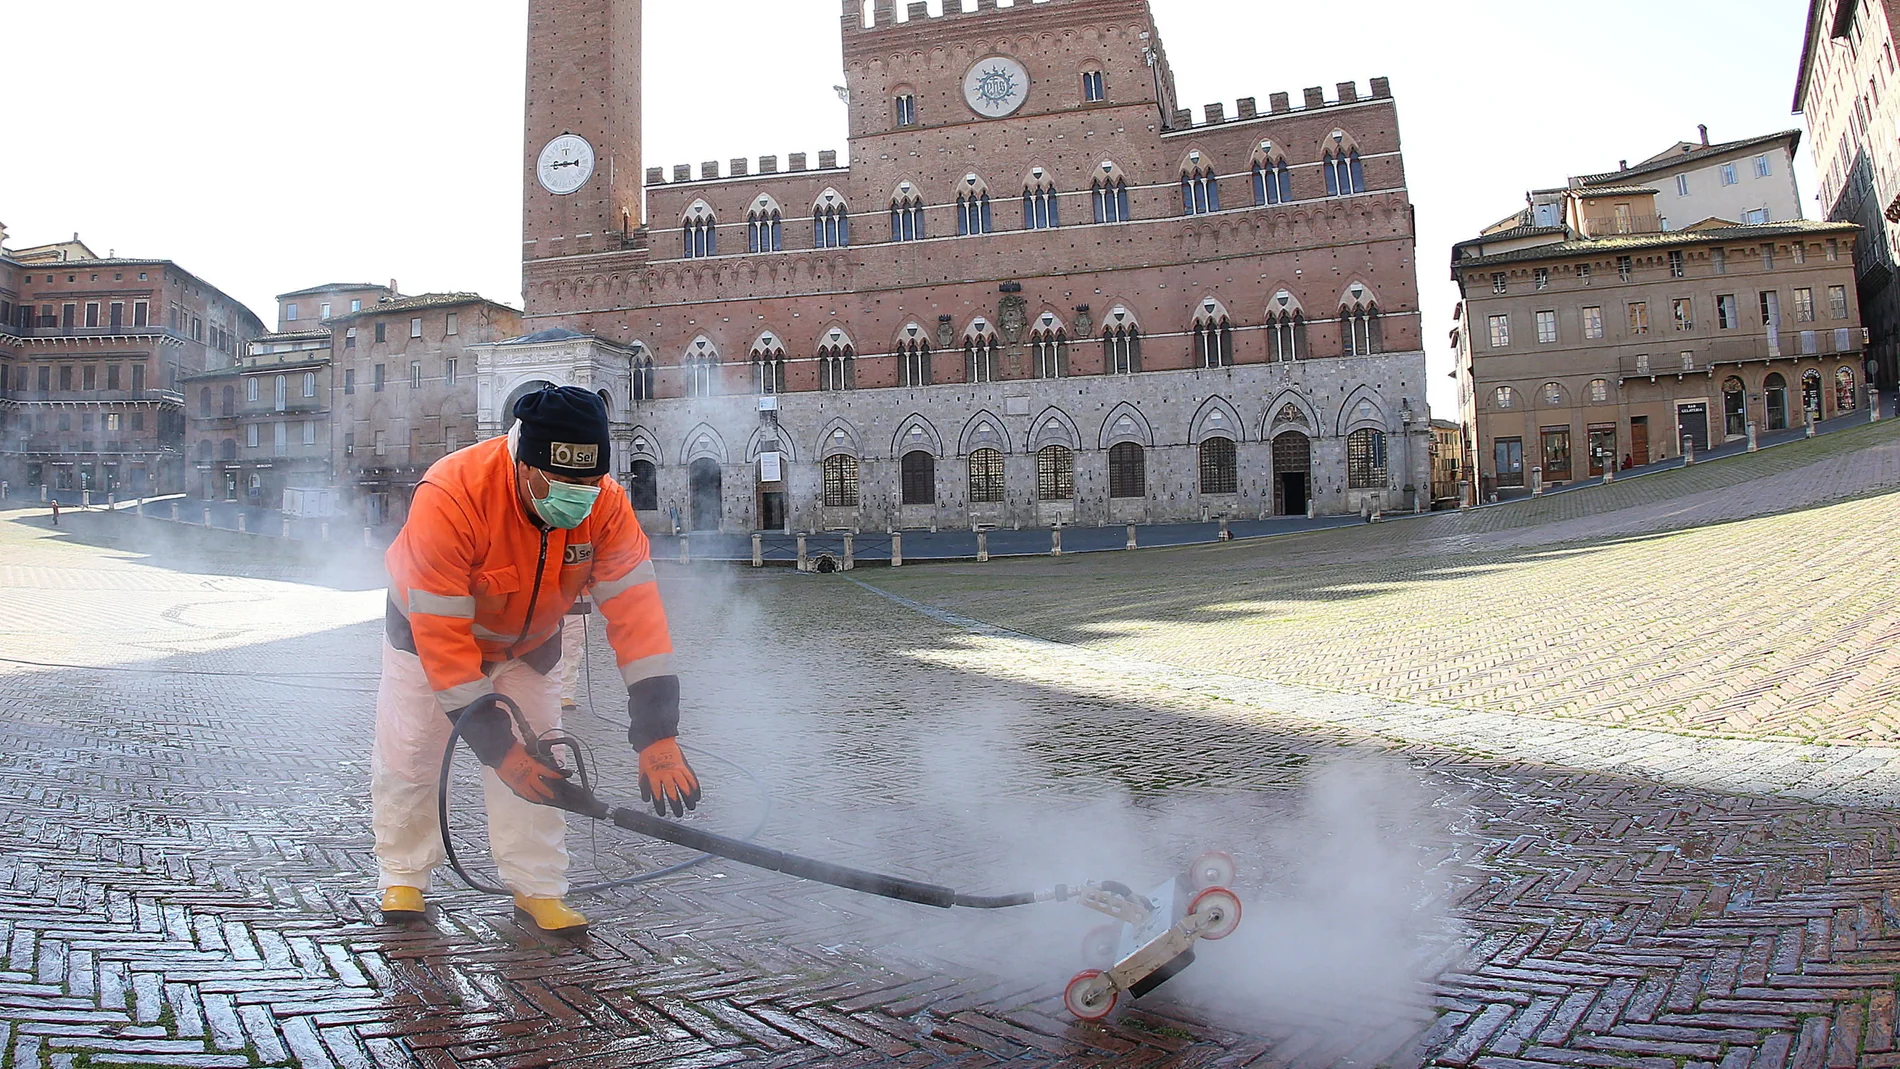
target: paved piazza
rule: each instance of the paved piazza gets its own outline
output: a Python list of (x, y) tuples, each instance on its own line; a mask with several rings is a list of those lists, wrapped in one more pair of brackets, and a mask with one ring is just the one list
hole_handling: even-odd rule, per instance
[[(1247, 912), (1240, 930), (1160, 991), (1095, 1026), (1070, 1022), (1059, 1006), (1092, 916), (1071, 903), (987, 915), (933, 911), (830, 891), (716, 862), (653, 884), (576, 896), (598, 923), (585, 945), (547, 944), (515, 924), (505, 903), (439, 883), (428, 927), (392, 932), (375, 925), (366, 771), (382, 596), (374, 559), (117, 516), (0, 511), (0, 1044), (7, 1069), (120, 1065), (237, 1066), (1393, 1066), (1811, 1069), (1899, 1065), (1900, 875), (1892, 807), (1900, 790), (1900, 616), (1891, 533), (1900, 517), (1900, 425), (1888, 424), (1519, 505), (1227, 545), (813, 576), (710, 566), (662, 570), (685, 666), (688, 735), (710, 794), (699, 823), (823, 857), (986, 892), (1103, 878), (1152, 885), (1207, 847), (1235, 853)], [(635, 796), (604, 643), (591, 664), (602, 705), (569, 725), (595, 742), (603, 794)], [(683, 855), (577, 821), (571, 841), (583, 880), (621, 879)], [(483, 857), (478, 817), (454, 820), (465, 849)]]

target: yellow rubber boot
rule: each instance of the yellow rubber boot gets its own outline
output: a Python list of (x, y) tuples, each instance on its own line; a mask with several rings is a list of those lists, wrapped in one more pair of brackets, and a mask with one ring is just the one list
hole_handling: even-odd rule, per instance
[(412, 924), (421, 921), (425, 915), (424, 893), (416, 887), (392, 886), (384, 890), (381, 899), (381, 910), (385, 924)]
[(585, 916), (567, 906), (561, 899), (555, 898), (515, 895), (514, 902), (517, 914), (525, 917), (542, 932), (569, 937), (584, 935), (589, 927)]

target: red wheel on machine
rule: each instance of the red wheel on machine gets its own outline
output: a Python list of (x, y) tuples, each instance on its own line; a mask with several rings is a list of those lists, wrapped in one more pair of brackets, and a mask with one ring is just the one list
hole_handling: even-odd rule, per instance
[(1210, 851), (1195, 859), (1188, 869), (1192, 886), (1197, 891), (1231, 885), (1237, 874), (1237, 866), (1234, 858), (1224, 851)]
[(1091, 969), (1077, 974), (1070, 982), (1064, 992), (1064, 1005), (1076, 1019), (1090, 1022), (1103, 1020), (1112, 1012), (1118, 1000), (1118, 993), (1102, 971)]
[(1092, 969), (1108, 969), (1116, 963), (1120, 946), (1121, 925), (1103, 925), (1090, 930), (1084, 938), (1082, 950), (1084, 963)]
[(1193, 899), (1189, 909), (1190, 914), (1201, 918), (1207, 924), (1200, 932), (1200, 938), (1208, 940), (1220, 940), (1232, 934), (1239, 926), (1242, 916), (1241, 900), (1231, 891), (1217, 886), (1203, 891)]

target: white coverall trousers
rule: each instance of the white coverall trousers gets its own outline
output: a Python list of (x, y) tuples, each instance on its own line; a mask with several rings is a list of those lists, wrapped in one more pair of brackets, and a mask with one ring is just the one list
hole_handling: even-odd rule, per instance
[(586, 652), (584, 647), (586, 622), (583, 615), (569, 615), (563, 618), (562, 629), (563, 657), (557, 670), (560, 677), (560, 695), (563, 703), (578, 705), (577, 683), (580, 673), (582, 660)]
[[(445, 858), (437, 811), (437, 787), (445, 745), (453, 725), (434, 695), (417, 655), (397, 650), (385, 641), (371, 769), (374, 840), (380, 873), (379, 887), (404, 886), (427, 890), (432, 872)], [(515, 795), (491, 769), (482, 769), (490, 850), (503, 882), (519, 896), (564, 898), (568, 888), (569, 857), (565, 844), (566, 822), (562, 811), (528, 802)], [(510, 661), (490, 669), (492, 690), (515, 700), (538, 734), (560, 727), (559, 682), (520, 661)], [(458, 763), (474, 764), (475, 756), (463, 744), (457, 756)]]

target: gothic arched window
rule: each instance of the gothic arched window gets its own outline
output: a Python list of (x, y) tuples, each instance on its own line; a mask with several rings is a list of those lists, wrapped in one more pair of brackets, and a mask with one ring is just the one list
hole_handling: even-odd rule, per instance
[(1363, 170), (1356, 144), (1341, 131), (1334, 131), (1324, 154), (1323, 164), (1329, 196), (1343, 196), (1365, 192), (1365, 182)]
[(850, 243), (850, 223), (847, 203), (841, 195), (834, 190), (827, 190), (814, 205), (814, 248), (820, 249), (849, 247)]
[(1146, 497), (1145, 474), (1145, 452), (1139, 444), (1122, 441), (1109, 449), (1109, 471), (1110, 497), (1118, 499)]
[(1192, 152), (1182, 174), (1183, 214), (1191, 216), (1219, 212), (1221, 208), (1217, 175), (1210, 163), (1204, 162), (1199, 151)]
[(992, 233), (994, 228), (989, 195), (981, 179), (971, 173), (960, 183), (957, 201), (958, 217), (958, 232), (960, 236), (979, 235)]
[(997, 336), (987, 322), (979, 319), (972, 326), (964, 337), (966, 381), (973, 383), (990, 383), (1000, 379), (1000, 362)]
[(1196, 354), (1200, 367), (1210, 369), (1234, 366), (1234, 358), (1232, 325), (1225, 309), (1214, 298), (1208, 298), (1197, 307), (1193, 327)]
[(859, 486), (859, 463), (856, 457), (848, 455), (837, 455), (824, 459), (822, 466), (822, 493), (824, 506), (832, 508), (857, 507), (860, 499)]
[(926, 237), (924, 204), (920, 195), (908, 181), (900, 185), (898, 192), (893, 198), (891, 208), (891, 241), (896, 242), (921, 241)]
[(783, 250), (783, 228), (782, 213), (778, 205), (767, 197), (763, 197), (748, 211), (748, 250), (753, 253), (779, 252)]
[(1023, 201), (1025, 229), (1052, 229), (1060, 226), (1058, 196), (1053, 182), (1042, 168), (1036, 168), (1030, 175), (1025, 187)]
[(683, 253), (686, 258), (703, 258), (717, 255), (716, 221), (710, 206), (703, 201), (696, 201), (684, 216), (682, 227), (683, 233)]
[(1224, 437), (1211, 437), (1200, 445), (1200, 493), (1210, 495), (1222, 495), (1238, 493), (1237, 447), (1232, 439)]
[(1271, 141), (1264, 141), (1255, 154), (1252, 173), (1255, 205), (1262, 206), (1286, 203), (1294, 200), (1291, 182), (1291, 174), (1284, 155)]
[(851, 345), (847, 342), (821, 345), (818, 352), (820, 389), (827, 392), (839, 392), (855, 388), (855, 355)]
[(1348, 435), (1348, 484), (1350, 489), (1382, 489), (1388, 486), (1386, 443), (1384, 433), (1370, 428), (1363, 428)]
[(632, 369), (632, 390), (633, 400), (637, 402), (657, 399), (654, 365), (650, 357), (643, 353), (635, 357)]
[(1040, 450), (1037, 457), (1038, 471), (1038, 497), (1040, 501), (1049, 502), (1072, 500), (1075, 496), (1074, 473), (1074, 452), (1065, 446), (1051, 445)]
[(910, 338), (899, 343), (896, 354), (899, 360), (899, 387), (921, 387), (932, 385), (931, 351), (928, 343), (920, 338)]
[(975, 504), (997, 504), (1005, 501), (1005, 467), (1003, 454), (995, 448), (976, 449), (969, 458), (969, 500)]
[(905, 453), (900, 462), (901, 501), (905, 505), (936, 505), (935, 458), (931, 453), (920, 449)]
[(1094, 222), (1099, 223), (1127, 222), (1131, 219), (1129, 192), (1125, 177), (1118, 166), (1105, 160), (1101, 165), (1092, 182), (1091, 190), (1094, 212)]

